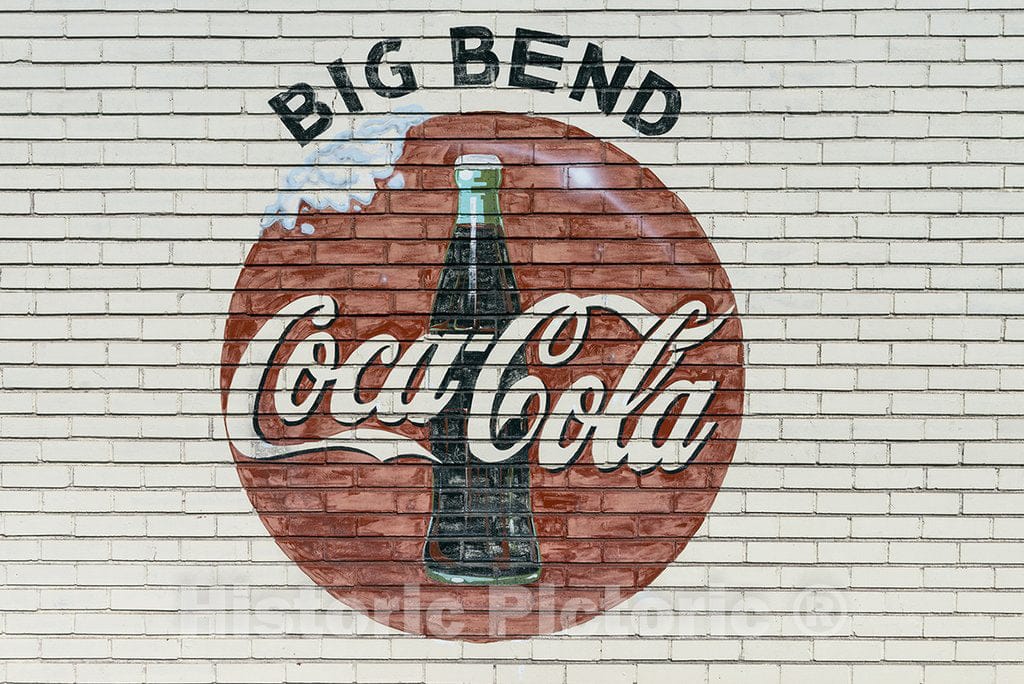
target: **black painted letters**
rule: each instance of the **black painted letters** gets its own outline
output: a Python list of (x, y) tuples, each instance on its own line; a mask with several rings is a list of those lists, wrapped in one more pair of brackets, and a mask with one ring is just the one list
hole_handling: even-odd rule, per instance
[[(570, 37), (531, 29), (517, 28), (512, 46), (508, 82), (509, 86), (554, 93), (560, 87), (565, 55), (551, 54), (550, 48), (568, 48)], [(460, 26), (449, 29), (452, 60), (452, 84), (456, 87), (487, 87), (496, 84), (501, 68), (501, 59), (495, 50), (496, 36), (485, 26)], [(649, 71), (643, 78), (621, 120), (643, 136), (663, 135), (672, 129), (679, 117), (682, 103), (679, 89), (659, 74)], [(612, 115), (635, 69), (636, 61), (622, 55), (610, 77), (600, 45), (588, 43), (572, 81), (569, 97), (582, 103), (587, 90), (592, 87), (598, 108), (605, 115)], [(325, 132), (331, 125), (334, 113), (329, 105), (317, 100), (315, 90), (307, 83), (297, 83), (267, 101), (299, 145), (305, 145)], [(399, 83), (380, 77), (387, 54), (398, 52), (402, 46), (401, 39), (384, 39), (374, 44), (368, 52), (363, 71), (367, 88), (379, 97), (392, 99), (402, 97), (415, 91), (419, 86), (409, 61), (388, 64), (392, 76), (398, 78)], [(339, 58), (327, 66), (328, 73), (347, 111), (353, 113), (363, 112), (365, 108), (345, 63)], [(291, 105), (296, 98), (303, 100), (296, 108)], [(656, 103), (664, 101), (659, 113), (652, 100)], [(316, 120), (307, 126), (303, 122), (315, 116)]]

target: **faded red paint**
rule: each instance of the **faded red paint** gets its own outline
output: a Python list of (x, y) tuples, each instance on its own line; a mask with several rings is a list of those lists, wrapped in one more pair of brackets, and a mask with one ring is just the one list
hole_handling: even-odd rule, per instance
[[(407, 182), (401, 191), (380, 190), (364, 213), (307, 215), (315, 235), (270, 228), (252, 249), (237, 283), (225, 332), (221, 385), (226, 388), (244, 347), (266, 317), (305, 293), (327, 293), (338, 299), (342, 316), (331, 329), (345, 357), (362, 339), (384, 332), (409, 341), (424, 333), (457, 198), (450, 174), (456, 156), (473, 153), (498, 154), (507, 169), (500, 198), (510, 250), (525, 309), (548, 294), (620, 292), (662, 315), (697, 297), (717, 316), (735, 307), (728, 279), (702, 229), (677, 196), (622, 151), (571, 126), (541, 118), (488, 113), (439, 117), (411, 130), (398, 165)], [(590, 619), (642, 589), (680, 554), (710, 508), (730, 462), (740, 428), (744, 372), (740, 321), (734, 317), (709, 341), (692, 351), (672, 378), (717, 379), (721, 385), (707, 413), (719, 429), (693, 464), (682, 472), (639, 475), (625, 468), (603, 473), (590, 463), (589, 453), (563, 473), (532, 468), (533, 504), (543, 566), (541, 581), (528, 587), (492, 590), (436, 584), (425, 578), (421, 548), (431, 508), (431, 466), (421, 461), (381, 463), (350, 453), (319, 453), (269, 463), (251, 461), (235, 453), (239, 476), (264, 523), (288, 557), (341, 601), (362, 609), (386, 607), (392, 612), (370, 616), (403, 631), (477, 641), (552, 632)], [(557, 395), (573, 378), (592, 373), (613, 387), (623, 369), (612, 365), (630, 359), (639, 343), (611, 315), (594, 321), (594, 335), (610, 339), (589, 345), (567, 368), (531, 367)], [(436, 599), (465, 614), (444, 618), (463, 624), (458, 634), (423, 610)], [(393, 429), (370, 419), (366, 424), (412, 437), (429, 449), (426, 430), (407, 423)], [(334, 423), (328, 415), (317, 415), (301, 426), (301, 434), (331, 434)], [(530, 602), (528, 615), (487, 610), (506, 599), (513, 604), (525, 595)], [(264, 428), (274, 437), (297, 435), (270, 422)], [(417, 604), (405, 590), (418, 587)]]

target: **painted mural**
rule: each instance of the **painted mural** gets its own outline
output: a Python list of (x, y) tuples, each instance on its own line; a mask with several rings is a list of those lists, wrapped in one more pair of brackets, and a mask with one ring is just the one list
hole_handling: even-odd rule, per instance
[(339, 600), (396, 629), (440, 638), (485, 641), (559, 631), (594, 618), (649, 586), (678, 556), (705, 519), (732, 457), (741, 422), (744, 377), (741, 327), (728, 278), (698, 221), (655, 174), (615, 146), (553, 119), (512, 114), (483, 113), (429, 117), (411, 113), (364, 121), (353, 131), (312, 147), (304, 163), (287, 173), (238, 279), (225, 328), (221, 381), (225, 425), (241, 481), (269, 533), (304, 573)]

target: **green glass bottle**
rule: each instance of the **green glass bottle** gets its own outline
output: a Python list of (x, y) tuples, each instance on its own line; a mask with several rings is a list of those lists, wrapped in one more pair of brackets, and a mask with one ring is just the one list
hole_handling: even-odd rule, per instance
[[(470, 585), (516, 585), (538, 581), (541, 571), (539, 548), (531, 509), (528, 447), (501, 463), (486, 463), (471, 456), (466, 428), (476, 380), (488, 352), (463, 350), (451, 369), (451, 379), (459, 383), (459, 392), (440, 414), (429, 421), (432, 453), (440, 460), (433, 468), (433, 509), (424, 551), (425, 572), (433, 581)], [(455, 343), (482, 336), (497, 338), (521, 311), (520, 298), (505, 239), (500, 209), (501, 160), (491, 155), (464, 155), (455, 162), (455, 183), (459, 190), (457, 215), (433, 303), (430, 322), (430, 335)], [(495, 440), (497, 445), (507, 447), (519, 441), (527, 430), (526, 416), (509, 420)], [(525, 356), (521, 349), (504, 373), (499, 387), (505, 388), (527, 374)]]

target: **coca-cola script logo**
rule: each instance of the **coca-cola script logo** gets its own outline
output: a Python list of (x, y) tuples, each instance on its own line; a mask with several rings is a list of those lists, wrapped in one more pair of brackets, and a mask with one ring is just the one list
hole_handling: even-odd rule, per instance
[(696, 219), (656, 175), (613, 145), (551, 119), (503, 114), (399, 116), (369, 122), (321, 147), (287, 175), (237, 282), (225, 331), (221, 378), (225, 426), (241, 480), (265, 525), (287, 556), (339, 600), (396, 629), (446, 638), (482, 641), (554, 632), (593, 618), (651, 584), (674, 561), (703, 522), (731, 460), (740, 427), (743, 385), (741, 330), (728, 279)]

